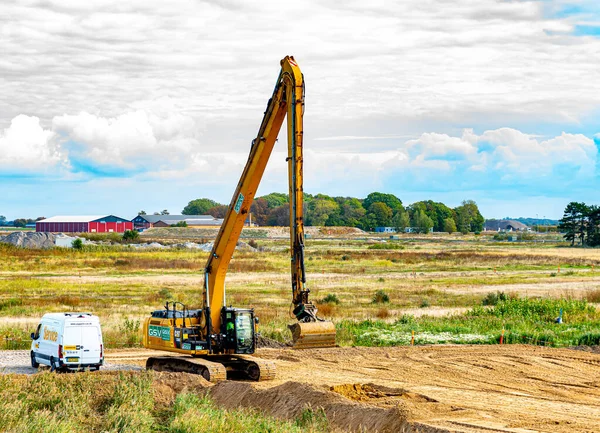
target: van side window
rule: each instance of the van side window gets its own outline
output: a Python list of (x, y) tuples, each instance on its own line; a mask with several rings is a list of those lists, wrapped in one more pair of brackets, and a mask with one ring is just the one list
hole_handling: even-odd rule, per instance
[(34, 339), (36, 339), (36, 341), (39, 337), (42, 324), (40, 323), (37, 328), (34, 335)]

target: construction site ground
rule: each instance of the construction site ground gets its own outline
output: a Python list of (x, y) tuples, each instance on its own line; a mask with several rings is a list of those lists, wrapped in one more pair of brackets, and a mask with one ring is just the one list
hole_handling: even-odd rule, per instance
[[(306, 350), (282, 349), (260, 349), (256, 356), (273, 360), (277, 366), (277, 378), (273, 381), (253, 383), (228, 381), (214, 386), (204, 384), (217, 403), (226, 407), (252, 407), (281, 418), (296, 417), (306, 407), (323, 408), (334, 427), (340, 431), (485, 432), (600, 432), (600, 354), (582, 351), (519, 345), (483, 346), (452, 345), (379, 348), (351, 347)], [(109, 351), (106, 355), (108, 369), (141, 369), (147, 357), (158, 352), (130, 349)], [(0, 355), (0, 364), (6, 372), (27, 372), (27, 353), (2, 351)], [(14, 363), (26, 365), (7, 367), (6, 359), (12, 353)], [(166, 384), (180, 381), (165, 380)]]

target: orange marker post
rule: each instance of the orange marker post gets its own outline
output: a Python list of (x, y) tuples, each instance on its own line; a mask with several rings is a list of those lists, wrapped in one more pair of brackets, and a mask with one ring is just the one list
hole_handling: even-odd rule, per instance
[(500, 340), (500, 345), (503, 345), (504, 337), (505, 329), (503, 328), (501, 333)]
[(558, 265), (558, 273), (560, 273), (560, 265)]
[(415, 334), (414, 330), (412, 331), (411, 346), (414, 346)]

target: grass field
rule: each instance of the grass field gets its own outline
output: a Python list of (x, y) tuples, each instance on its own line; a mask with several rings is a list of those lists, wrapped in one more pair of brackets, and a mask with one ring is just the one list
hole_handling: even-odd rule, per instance
[(188, 388), (176, 394), (171, 387), (177, 387), (182, 384), (171, 383), (160, 375), (146, 372), (140, 374), (122, 372), (110, 374), (83, 373), (75, 375), (57, 375), (49, 373), (41, 373), (33, 376), (11, 375), (0, 375), (0, 430), (4, 432), (27, 433), (69, 433), (80, 431), (132, 433), (160, 432), (171, 433), (191, 433), (201, 431), (209, 433), (260, 432), (283, 433), (313, 433), (329, 431), (326, 418), (317, 411), (306, 410), (296, 419), (291, 421), (275, 420), (256, 411), (240, 409), (228, 410), (218, 408), (205, 393), (205, 389), (200, 386), (193, 387), (193, 378), (188, 379)]
[[(600, 314), (596, 306), (600, 301), (600, 250), (567, 248), (561, 243), (544, 242), (514, 243), (491, 242), (489, 237), (424, 236), (391, 241), (379, 237), (356, 239), (308, 239), (306, 255), (309, 288), (322, 316), (333, 319), (338, 329), (339, 343), (345, 345), (384, 345), (409, 344), (415, 331), (415, 344), (444, 343), (497, 343), (504, 328), (506, 342), (525, 342), (560, 346), (599, 343)], [(181, 249), (157, 250), (139, 250), (123, 245), (86, 246), (82, 251), (68, 249), (28, 250), (0, 244), (0, 348), (27, 348), (29, 334), (43, 313), (54, 311), (91, 311), (101, 317), (106, 345), (111, 348), (140, 345), (140, 323), (151, 311), (160, 308), (166, 300), (177, 300), (193, 307), (199, 304), (203, 269), (208, 253)], [(290, 297), (288, 241), (261, 238), (256, 240), (259, 250), (255, 252), (236, 252), (229, 271), (227, 283), (227, 303), (241, 307), (254, 307), (261, 320), (261, 330), (266, 336), (280, 340), (288, 338), (286, 325), (292, 321), (289, 314)], [(563, 308), (563, 324), (553, 323)]]

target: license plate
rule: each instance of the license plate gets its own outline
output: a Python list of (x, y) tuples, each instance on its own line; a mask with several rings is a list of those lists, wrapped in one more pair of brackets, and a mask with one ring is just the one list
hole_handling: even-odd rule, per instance
[(79, 362), (79, 358), (77, 357), (67, 357), (66, 360), (68, 362)]

